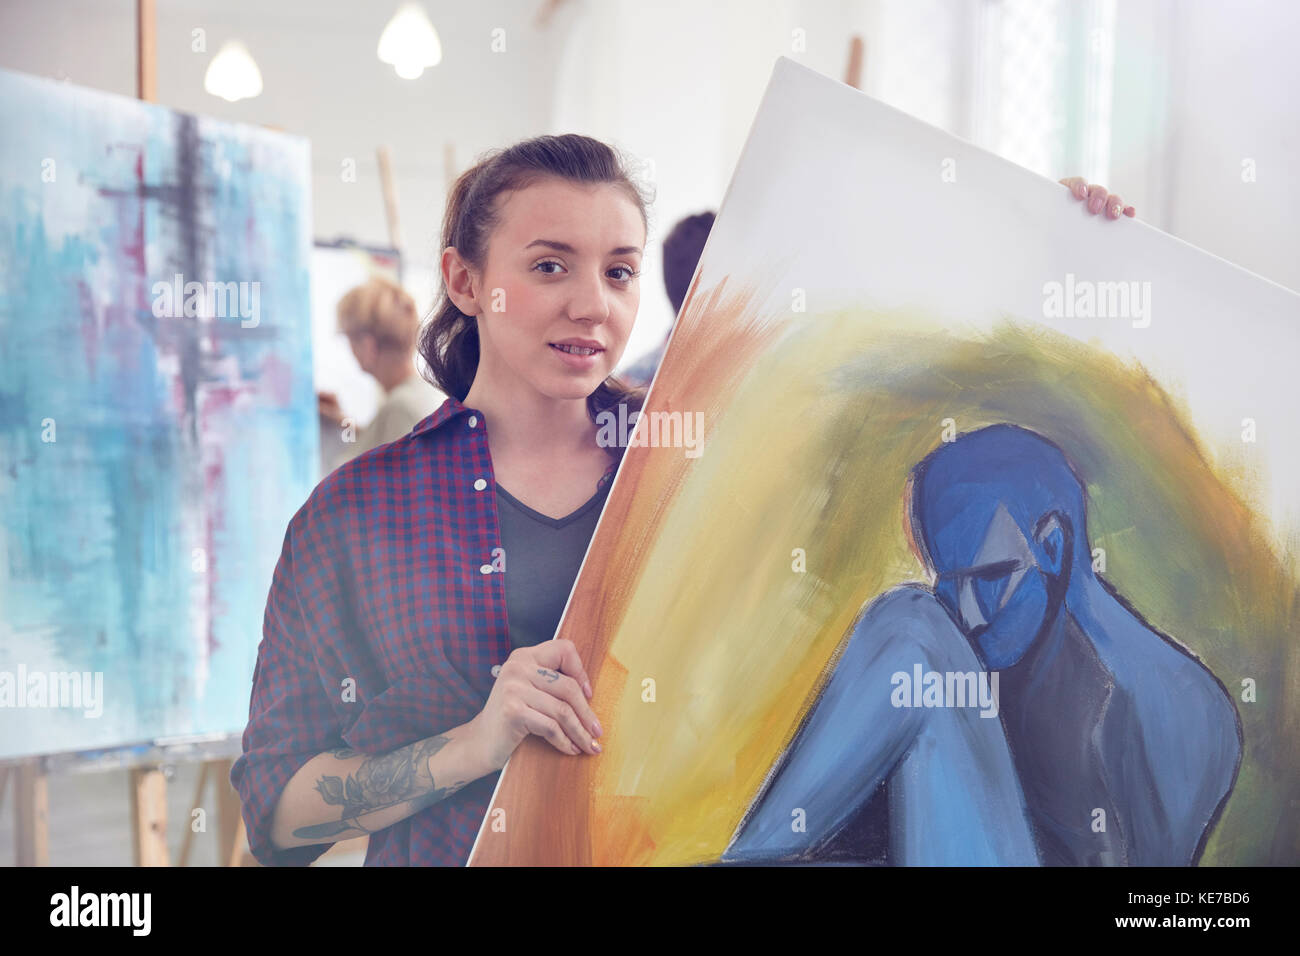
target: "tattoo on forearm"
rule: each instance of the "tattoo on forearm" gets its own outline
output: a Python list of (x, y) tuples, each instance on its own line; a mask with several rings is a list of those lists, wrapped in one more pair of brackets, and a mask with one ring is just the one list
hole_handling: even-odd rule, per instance
[(548, 683), (553, 683), (559, 679), (559, 673), (555, 671), (543, 668), (539, 668), (537, 672), (541, 676), (545, 677)]
[[(439, 788), (428, 770), (428, 760), (449, 742), (449, 738), (437, 735), (391, 752), (367, 758), (355, 772), (345, 777), (322, 775), (314, 786), (326, 804), (342, 806), (341, 818), (337, 821), (294, 829), (294, 837), (305, 839), (328, 839), (353, 831), (368, 833), (373, 832), (360, 821), (362, 816), (408, 803), (414, 812), (441, 801), (463, 787), (466, 782), (462, 781)], [(357, 751), (344, 747), (329, 751), (332, 756), (341, 759), (359, 756)]]

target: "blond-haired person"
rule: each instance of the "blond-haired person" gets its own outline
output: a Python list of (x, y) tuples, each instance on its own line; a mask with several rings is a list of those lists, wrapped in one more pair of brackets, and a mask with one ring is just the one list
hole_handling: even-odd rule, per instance
[(417, 371), (414, 358), (420, 321), (413, 298), (395, 282), (376, 276), (345, 294), (338, 304), (338, 327), (347, 337), (361, 370), (376, 379), (386, 394), (373, 419), (364, 427), (355, 427), (341, 409), (335, 395), (324, 391), (318, 396), (323, 438), (328, 443), (324, 454), (327, 472), (360, 453), (406, 436), (418, 422), (436, 410), (447, 396), (424, 380)]

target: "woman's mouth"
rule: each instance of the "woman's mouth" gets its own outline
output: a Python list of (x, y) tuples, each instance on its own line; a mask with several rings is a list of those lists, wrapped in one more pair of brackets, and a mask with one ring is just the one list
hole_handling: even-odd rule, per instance
[(599, 356), (603, 354), (604, 349), (570, 344), (548, 343), (551, 349), (559, 360), (567, 367), (574, 370), (589, 372), (598, 365)]

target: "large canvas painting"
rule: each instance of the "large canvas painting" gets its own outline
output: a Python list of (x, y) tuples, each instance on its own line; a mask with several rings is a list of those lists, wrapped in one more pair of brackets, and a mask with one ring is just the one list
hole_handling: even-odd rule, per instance
[(317, 469), (318, 441), (311, 367), (309, 153), (304, 139), (215, 121), (68, 85), (0, 71), (0, 434), (0, 757), (106, 748), (181, 736), (235, 733), (244, 725), (266, 591), (288, 519), (309, 493)]
[(776, 68), (556, 635), (575, 642), (593, 679), (604, 753), (570, 758), (531, 738), (511, 758), (480, 831), (471, 863), (630, 864), (821, 863), (1075, 865), (1300, 863), (1300, 731), (1296, 561), (1300, 451), (1292, 418), (1300, 402), (1300, 296), (1137, 221), (1092, 218), (1054, 181), (1038, 176), (783, 58)]

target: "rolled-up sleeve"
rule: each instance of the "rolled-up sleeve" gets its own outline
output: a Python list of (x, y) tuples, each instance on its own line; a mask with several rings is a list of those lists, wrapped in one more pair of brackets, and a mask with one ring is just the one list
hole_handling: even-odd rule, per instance
[(339, 689), (327, 687), (321, 676), (319, 647), (321, 640), (319, 615), (304, 613), (303, 599), (322, 586), (320, 573), (302, 575), (298, 560), (310, 565), (310, 557), (301, 557), (299, 536), (305, 507), (289, 524), (268, 597), (253, 681), (249, 720), (242, 739), (243, 751), (231, 769), (231, 781), (240, 797), (249, 846), (254, 857), (265, 865), (306, 866), (328, 849), (328, 843), (278, 850), (271, 842), (272, 822), (277, 803), (287, 783), (304, 764), (321, 752), (343, 746), (339, 716), (332, 702)]

